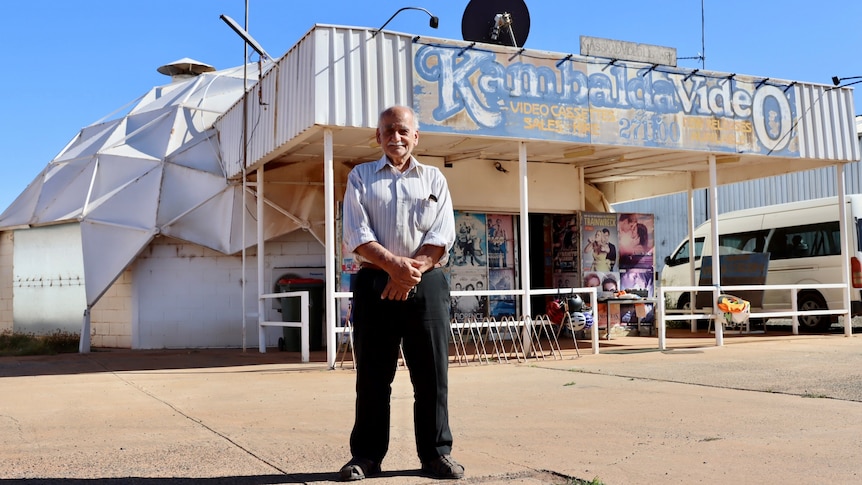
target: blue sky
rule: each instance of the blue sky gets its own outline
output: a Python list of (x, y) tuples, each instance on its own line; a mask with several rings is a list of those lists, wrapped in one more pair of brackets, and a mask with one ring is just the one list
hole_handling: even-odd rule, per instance
[[(4, 67), (0, 82), (0, 170), (0, 213), (5, 209), (82, 128), (96, 122), (169, 79), (155, 71), (159, 66), (187, 56), (220, 69), (243, 64), (243, 41), (218, 18), (223, 13), (244, 24), (246, 0), (89, 0), (77, 2), (50, 0), (11, 0), (0, 3), (4, 25), (0, 32), (0, 62)], [(701, 25), (701, 0), (674, 0), (601, 2), (573, 0), (528, 0), (531, 27), (525, 48), (577, 54), (581, 35), (674, 47), (679, 58), (698, 56), (705, 36), (705, 69), (830, 85), (832, 76), (862, 76), (862, 3), (858, 0), (835, 0), (826, 4), (804, 0), (704, 0), (704, 29)], [(386, 29), (428, 36), (461, 39), (461, 21), (468, 0), (425, 1), (421, 0), (317, 0), (249, 0), (249, 33), (273, 56), (282, 56), (316, 23), (377, 28), (402, 6), (424, 6), (441, 20), (438, 30), (430, 29), (425, 13), (409, 10), (400, 13)], [(700, 60), (679, 60), (681, 67), (700, 68)], [(862, 114), (862, 93), (856, 93), (856, 114)]]

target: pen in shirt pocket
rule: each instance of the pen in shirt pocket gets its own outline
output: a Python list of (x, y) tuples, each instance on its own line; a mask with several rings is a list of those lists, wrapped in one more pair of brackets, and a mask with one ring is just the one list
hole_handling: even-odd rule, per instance
[(430, 194), (428, 199), (431, 201), (436, 202), (437, 202), (438, 199), (437, 198), (434, 194)]

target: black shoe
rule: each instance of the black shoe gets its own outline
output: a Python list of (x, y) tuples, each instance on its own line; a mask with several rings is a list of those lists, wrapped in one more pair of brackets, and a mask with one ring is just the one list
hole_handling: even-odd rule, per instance
[(379, 474), (381, 471), (380, 465), (371, 460), (355, 457), (353, 457), (350, 461), (341, 468), (339, 472), (339, 477), (341, 481), (354, 481), (359, 480)]
[(440, 456), (433, 460), (422, 464), (422, 472), (434, 478), (441, 479), (460, 479), (464, 477), (465, 468), (454, 460), (449, 454)]

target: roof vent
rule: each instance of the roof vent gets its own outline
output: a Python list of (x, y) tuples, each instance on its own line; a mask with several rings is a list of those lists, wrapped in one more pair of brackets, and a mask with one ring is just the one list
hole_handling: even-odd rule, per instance
[(200, 62), (190, 58), (183, 58), (159, 67), (157, 71), (162, 74), (171, 76), (173, 82), (180, 81), (195, 77), (203, 73), (215, 71), (214, 67)]

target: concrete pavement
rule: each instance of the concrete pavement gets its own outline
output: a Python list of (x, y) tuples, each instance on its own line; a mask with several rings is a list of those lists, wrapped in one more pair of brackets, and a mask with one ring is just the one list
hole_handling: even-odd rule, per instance
[[(711, 347), (709, 339), (670, 339), (672, 350), (657, 352), (654, 338), (623, 341), (597, 355), (566, 350), (562, 359), (530, 360), (526, 363), (451, 365), (450, 408), (456, 459), (466, 466), (467, 478), (460, 483), (503, 484), (563, 484), (597, 478), (606, 485), (644, 483), (859, 483), (862, 478), (862, 342), (857, 336), (763, 336), (726, 339), (724, 348)], [(194, 351), (100, 351), (89, 354), (17, 358), (0, 356), (0, 483), (33, 484), (123, 483), (154, 484), (218, 484), (333, 483), (337, 469), (349, 458), (348, 437), (352, 423), (354, 372), (346, 369), (327, 370), (324, 363), (298, 364), (296, 354), (231, 350)], [(412, 434), (412, 395), (407, 371), (400, 371), (393, 388), (391, 445), (382, 476), (363, 482), (395, 485), (435, 483), (419, 475)]]

